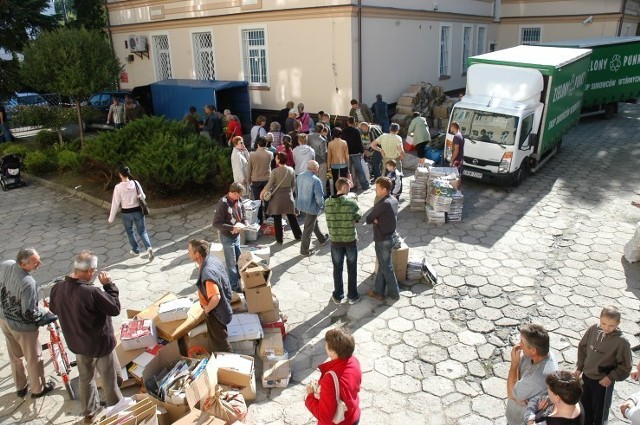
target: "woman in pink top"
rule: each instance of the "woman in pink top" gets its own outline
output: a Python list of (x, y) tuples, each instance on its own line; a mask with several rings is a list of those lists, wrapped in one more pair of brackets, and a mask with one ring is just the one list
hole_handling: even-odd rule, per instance
[(149, 261), (153, 261), (154, 255), (150, 240), (145, 227), (145, 217), (142, 211), (140, 199), (144, 200), (146, 198), (142, 188), (138, 181), (134, 180), (130, 172), (129, 167), (124, 166), (119, 169), (119, 175), (121, 182), (116, 185), (114, 189), (110, 214), (108, 220), (110, 224), (114, 221), (116, 213), (120, 208), (126, 233), (129, 239), (131, 246), (130, 254), (134, 256), (140, 255), (138, 243), (133, 232), (134, 225), (148, 255)]
[(293, 151), (291, 145), (291, 137), (288, 135), (283, 135), (283, 144), (276, 148), (276, 153), (283, 152), (287, 155), (287, 161), (285, 165), (295, 168), (295, 164), (293, 155)]

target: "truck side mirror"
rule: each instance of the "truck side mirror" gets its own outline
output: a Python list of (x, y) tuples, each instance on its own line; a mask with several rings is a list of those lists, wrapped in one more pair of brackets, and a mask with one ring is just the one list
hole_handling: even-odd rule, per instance
[(523, 141), (520, 144), (519, 149), (527, 149), (531, 146), (535, 146), (537, 144), (537, 140), (538, 136), (536, 133), (530, 133), (528, 137)]

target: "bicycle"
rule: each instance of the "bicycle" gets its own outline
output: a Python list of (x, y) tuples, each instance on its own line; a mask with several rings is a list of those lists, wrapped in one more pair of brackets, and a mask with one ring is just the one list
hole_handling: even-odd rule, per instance
[[(43, 345), (43, 350), (47, 349), (50, 351), (53, 365), (57, 375), (61, 377), (70, 400), (75, 400), (76, 396), (71, 384), (70, 372), (72, 367), (76, 366), (76, 361), (70, 361), (66, 351), (64, 343), (61, 337), (62, 334), (57, 315), (53, 314), (52, 312), (48, 312), (43, 318), (38, 321), (38, 326), (46, 327), (49, 333), (49, 342)], [(49, 303), (45, 296), (43, 300), (44, 307), (49, 308)], [(58, 281), (54, 281), (51, 287)], [(39, 289), (44, 289), (44, 286)]]

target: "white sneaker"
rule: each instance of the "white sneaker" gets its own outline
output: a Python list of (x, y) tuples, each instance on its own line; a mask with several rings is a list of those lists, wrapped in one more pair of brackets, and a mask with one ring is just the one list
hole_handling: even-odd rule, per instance
[(149, 248), (147, 252), (148, 252), (149, 260), (149, 262), (153, 261), (155, 257), (154, 253), (152, 248)]
[(136, 251), (131, 250), (130, 249), (129, 254), (132, 256), (136, 257), (140, 255), (141, 254), (134, 252)]

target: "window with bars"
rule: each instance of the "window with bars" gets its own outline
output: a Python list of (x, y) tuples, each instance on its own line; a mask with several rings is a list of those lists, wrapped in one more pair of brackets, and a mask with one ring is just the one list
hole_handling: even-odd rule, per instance
[(244, 78), (248, 81), (250, 85), (264, 86), (268, 85), (267, 55), (266, 36), (264, 29), (247, 29), (242, 31), (243, 59)]
[(440, 77), (450, 76), (450, 53), (451, 39), (450, 41), (451, 27), (449, 26), (441, 26), (440, 31), (440, 58), (439, 71)]
[(196, 32), (192, 34), (192, 40), (195, 71), (195, 78), (198, 79), (211, 80), (215, 79), (214, 53), (213, 46), (213, 38), (211, 32)]
[(540, 43), (541, 39), (541, 27), (531, 27), (529, 28), (521, 28), (521, 44), (530, 45), (536, 45)]
[(463, 32), (462, 59), (462, 74), (466, 74), (468, 66), (467, 64), (467, 60), (470, 55), (471, 51), (471, 42), (472, 26), (465, 26), (463, 28)]
[(486, 53), (486, 27), (480, 26), (477, 29), (476, 50), (476, 54), (480, 55)]
[(152, 37), (154, 53), (154, 61), (157, 80), (160, 81), (167, 79), (173, 78), (172, 71), (168, 35), (156, 35)]

